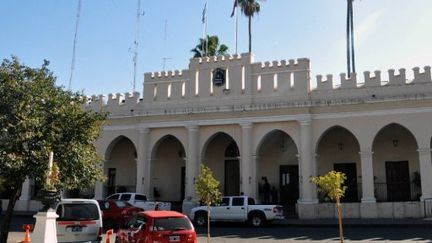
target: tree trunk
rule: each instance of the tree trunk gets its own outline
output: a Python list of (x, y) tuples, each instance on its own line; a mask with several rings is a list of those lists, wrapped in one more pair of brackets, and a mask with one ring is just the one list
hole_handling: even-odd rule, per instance
[(249, 22), (249, 27), (248, 25), (249, 31), (249, 53), (253, 52), (252, 51), (252, 35), (251, 22), (252, 18), (250, 15), (248, 20)]
[(13, 187), (16, 189), (12, 191), (11, 197), (10, 195), (8, 206), (1, 226), (0, 239), (0, 243), (7, 243), (8, 236), (11, 220), (12, 220), (13, 210), (16, 203), (21, 194), (21, 185), (20, 185)]
[(210, 243), (210, 205), (207, 205), (208, 210), (207, 217), (207, 243)]
[(343, 232), (342, 221), (342, 215), (341, 210), (340, 199), (338, 198), (336, 198), (336, 204), (338, 216), (339, 227), (339, 231), (340, 241), (342, 243), (344, 242)]

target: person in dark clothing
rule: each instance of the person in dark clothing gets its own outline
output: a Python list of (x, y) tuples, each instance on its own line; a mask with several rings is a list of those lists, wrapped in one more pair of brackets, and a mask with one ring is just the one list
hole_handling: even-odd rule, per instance
[(271, 191), (272, 204), (278, 204), (278, 192), (276, 188), (274, 187), (276, 186), (272, 186)]
[(270, 202), (270, 195), (271, 187), (268, 181), (267, 177), (263, 177), (262, 179), (264, 182), (263, 188), (264, 200), (264, 204), (269, 204)]

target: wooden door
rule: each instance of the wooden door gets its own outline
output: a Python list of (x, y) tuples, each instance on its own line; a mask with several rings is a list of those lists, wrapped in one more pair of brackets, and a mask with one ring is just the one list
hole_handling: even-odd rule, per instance
[(385, 163), (386, 171), (387, 197), (387, 201), (410, 201), (411, 199), (409, 169), (408, 161), (400, 161), (394, 162), (388, 161)]
[(280, 181), (279, 185), (280, 195), (280, 204), (285, 205), (294, 205), (297, 201), (299, 197), (299, 178), (298, 165), (280, 165), (279, 173), (280, 175)]

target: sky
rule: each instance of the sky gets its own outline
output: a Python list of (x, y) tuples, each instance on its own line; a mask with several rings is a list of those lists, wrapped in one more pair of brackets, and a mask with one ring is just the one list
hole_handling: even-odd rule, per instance
[[(261, 12), (252, 20), (252, 52), (256, 62), (302, 58), (309, 58), (311, 62), (312, 81), (317, 74), (332, 74), (338, 77), (339, 73), (346, 72), (346, 0), (267, 0), (260, 2)], [(138, 0), (82, 0), (76, 43), (75, 62), (71, 87), (72, 91), (82, 91), (87, 95), (133, 92), (133, 50), (136, 31), (136, 21)], [(354, 0), (354, 12), (356, 67), (357, 72), (382, 70), (386, 80), (386, 70), (406, 68), (408, 77), (412, 76), (410, 70), (417, 66), (422, 67), (432, 65), (432, 0)], [(0, 0), (0, 59), (16, 56), (26, 65), (39, 68), (45, 59), (50, 60), (50, 69), (57, 78), (57, 84), (68, 89), (71, 72), (72, 54), (79, 0)], [(165, 70), (187, 69), (192, 55), (190, 50), (194, 48), (203, 34), (202, 14), (205, 0), (141, 0), (141, 13), (139, 27), (136, 90), (142, 93), (144, 73), (162, 71), (165, 57)], [(219, 36), (220, 42), (229, 46), (229, 53), (235, 53), (235, 21), (230, 16), (234, 0), (208, 0), (208, 34)], [(238, 53), (248, 52), (247, 17), (239, 16)]]

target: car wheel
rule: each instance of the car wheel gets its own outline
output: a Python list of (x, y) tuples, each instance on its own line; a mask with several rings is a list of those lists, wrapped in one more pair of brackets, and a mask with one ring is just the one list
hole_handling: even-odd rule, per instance
[(258, 214), (254, 214), (250, 217), (249, 221), (250, 219), (250, 224), (255, 227), (260, 227), (264, 225), (265, 220), (263, 216)]
[(195, 222), (197, 226), (203, 226), (207, 224), (207, 214), (202, 212), (201, 213), (197, 213), (194, 219)]

